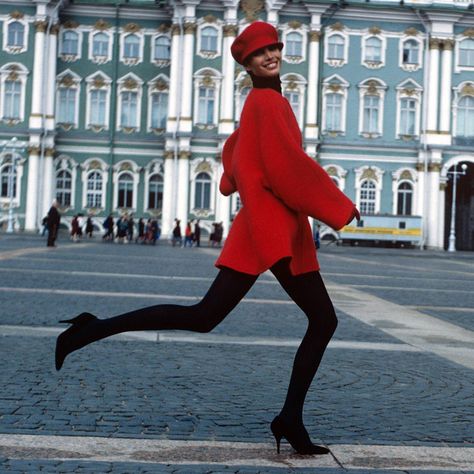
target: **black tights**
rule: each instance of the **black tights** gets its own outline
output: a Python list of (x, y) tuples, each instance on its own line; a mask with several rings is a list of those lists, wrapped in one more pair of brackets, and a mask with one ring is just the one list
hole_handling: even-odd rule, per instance
[[(280, 415), (293, 423), (302, 423), (303, 404), (308, 390), (320, 363), (325, 349), (337, 326), (337, 320), (334, 309), (319, 272), (312, 272), (294, 276), (290, 273), (288, 260), (282, 259), (270, 269), (287, 293), (306, 315), (308, 319), (307, 331), (296, 354), (286, 399)], [(235, 307), (250, 289), (258, 277), (224, 268), (219, 273), (204, 298), (198, 303), (192, 306), (170, 305), (155, 305), (103, 320), (99, 320), (92, 328), (88, 335), (88, 343), (116, 334), (129, 331), (150, 330), (186, 330), (204, 333), (209, 332), (219, 324)]]

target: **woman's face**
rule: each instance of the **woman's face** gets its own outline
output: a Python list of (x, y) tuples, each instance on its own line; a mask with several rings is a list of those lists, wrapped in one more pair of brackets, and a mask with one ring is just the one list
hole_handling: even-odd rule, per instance
[(257, 50), (252, 53), (246, 61), (245, 68), (256, 76), (265, 77), (273, 77), (279, 75), (281, 64), (281, 52), (277, 45), (275, 44)]

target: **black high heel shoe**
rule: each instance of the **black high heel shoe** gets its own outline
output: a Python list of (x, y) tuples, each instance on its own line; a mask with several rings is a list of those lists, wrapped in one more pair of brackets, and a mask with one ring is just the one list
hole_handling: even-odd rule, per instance
[(74, 345), (71, 340), (89, 325), (99, 319), (89, 313), (82, 313), (75, 318), (58, 321), (61, 323), (67, 323), (73, 325), (58, 336), (56, 344), (55, 359), (56, 370), (60, 370), (67, 355), (86, 344), (81, 344), (76, 341)]
[(277, 446), (277, 453), (280, 454), (280, 440), (284, 437), (297, 452), (298, 454), (309, 455), (321, 455), (329, 453), (329, 449), (312, 443), (308, 434), (305, 428), (296, 428), (286, 423), (280, 416), (276, 416), (271, 425), (271, 430), (275, 438)]

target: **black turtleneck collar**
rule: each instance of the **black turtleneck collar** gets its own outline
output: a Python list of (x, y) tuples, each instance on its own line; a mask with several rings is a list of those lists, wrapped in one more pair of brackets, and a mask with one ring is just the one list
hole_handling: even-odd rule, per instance
[(279, 75), (272, 77), (263, 77), (254, 75), (253, 73), (249, 71), (249, 74), (252, 80), (253, 86), (255, 88), (270, 88), (281, 94), (282, 94), (281, 83), (280, 76)]

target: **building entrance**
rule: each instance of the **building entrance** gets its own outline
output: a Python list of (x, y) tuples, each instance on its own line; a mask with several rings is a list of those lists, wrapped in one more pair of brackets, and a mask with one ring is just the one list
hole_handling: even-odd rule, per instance
[[(457, 187), (455, 224), (456, 240), (456, 250), (474, 250), (474, 163), (465, 162), (467, 166), (466, 175), (458, 177)], [(445, 229), (444, 248), (448, 249), (448, 241), (450, 232), (453, 191), (453, 179), (451, 174), (447, 184), (445, 206)], [(461, 167), (462, 161), (457, 166), (457, 170), (461, 172)], [(448, 171), (453, 171), (455, 167), (451, 167)]]

